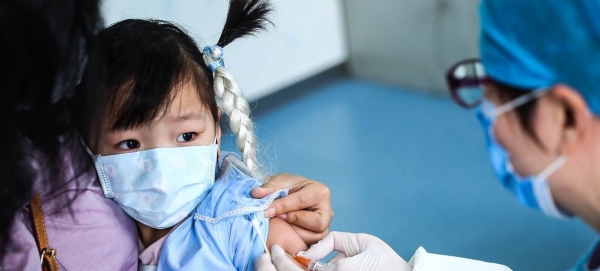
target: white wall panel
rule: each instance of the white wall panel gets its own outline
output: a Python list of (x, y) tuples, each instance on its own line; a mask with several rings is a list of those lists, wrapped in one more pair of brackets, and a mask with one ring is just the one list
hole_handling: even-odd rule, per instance
[[(271, 30), (254, 37), (236, 41), (225, 49), (225, 62), (240, 84), (248, 100), (254, 100), (309, 77), (346, 61), (348, 56), (341, 0), (273, 0), (276, 10), (271, 18), (275, 25)], [(129, 18), (154, 18), (173, 21), (186, 27), (202, 46), (216, 42), (226, 17), (228, 2), (227, 0), (106, 0), (103, 4), (103, 14), (107, 25)]]

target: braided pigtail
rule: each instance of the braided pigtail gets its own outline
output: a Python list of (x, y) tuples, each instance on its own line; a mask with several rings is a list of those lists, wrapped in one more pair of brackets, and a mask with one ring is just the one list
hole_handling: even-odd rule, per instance
[(249, 104), (245, 99), (242, 91), (236, 82), (232, 74), (224, 67), (223, 54), (223, 48), (236, 39), (247, 36), (251, 36), (266, 28), (271, 23), (266, 16), (273, 10), (267, 0), (230, 0), (230, 4), (227, 19), (218, 43), (215, 45), (205, 47), (203, 51), (203, 58), (206, 64), (213, 73), (214, 81), (213, 85), (218, 104), (229, 118), (229, 125), (232, 131), (237, 137), (236, 141), (238, 149), (242, 152), (243, 160), (250, 171), (256, 176), (260, 176), (259, 166), (256, 155), (257, 151), (257, 142), (253, 127), (253, 123), (250, 117), (250, 109)]

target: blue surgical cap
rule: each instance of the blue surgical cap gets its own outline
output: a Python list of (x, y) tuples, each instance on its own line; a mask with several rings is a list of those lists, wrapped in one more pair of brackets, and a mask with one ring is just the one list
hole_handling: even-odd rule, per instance
[(523, 89), (533, 89), (550, 86), (557, 83), (567, 84), (583, 95), (590, 108), (596, 115), (600, 115), (600, 0), (483, 0), (480, 7), (481, 27), (481, 37), (480, 42), (482, 63), (488, 75), (497, 82)]

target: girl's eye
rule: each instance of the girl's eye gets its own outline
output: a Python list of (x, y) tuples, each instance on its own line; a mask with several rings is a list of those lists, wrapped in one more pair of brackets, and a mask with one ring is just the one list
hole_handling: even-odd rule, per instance
[(187, 132), (189, 133), (184, 133), (179, 135), (176, 140), (178, 142), (187, 142), (191, 141), (196, 138), (197, 134), (193, 132)]
[(138, 141), (134, 140), (124, 140), (118, 144), (118, 147), (123, 150), (129, 150), (136, 149), (140, 147), (140, 143)]

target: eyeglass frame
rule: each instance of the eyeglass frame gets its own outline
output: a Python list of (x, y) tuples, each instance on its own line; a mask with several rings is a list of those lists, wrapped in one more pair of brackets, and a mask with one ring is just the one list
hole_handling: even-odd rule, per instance
[(489, 84), (493, 82), (491, 78), (486, 75), (480, 78), (476, 76), (473, 78), (466, 78), (460, 79), (455, 77), (454, 74), (457, 68), (469, 63), (475, 64), (480, 63), (481, 65), (481, 60), (477, 58), (469, 58), (458, 62), (451, 67), (446, 73), (446, 82), (448, 86), (450, 94), (455, 103), (462, 107), (467, 109), (471, 109), (477, 107), (481, 103), (481, 99), (471, 104), (465, 102), (458, 94), (458, 89), (466, 87), (480, 87), (484, 85)]

